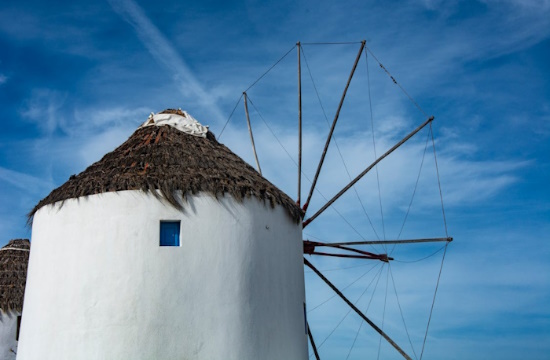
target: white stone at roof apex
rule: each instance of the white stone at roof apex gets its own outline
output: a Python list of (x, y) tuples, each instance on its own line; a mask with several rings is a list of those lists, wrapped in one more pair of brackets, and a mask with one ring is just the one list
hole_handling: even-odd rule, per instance
[(178, 130), (190, 135), (201, 137), (206, 137), (206, 133), (208, 132), (208, 127), (201, 125), (198, 121), (185, 111), (183, 111), (184, 116), (176, 114), (172, 114), (164, 113), (155, 114), (151, 113), (150, 117), (139, 127), (156, 126), (163, 126), (167, 125), (175, 128)]

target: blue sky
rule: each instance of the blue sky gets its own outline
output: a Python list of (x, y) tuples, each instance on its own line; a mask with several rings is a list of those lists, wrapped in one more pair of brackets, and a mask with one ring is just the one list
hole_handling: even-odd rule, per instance
[[(19, 237), (31, 237), (31, 229), (25, 225), (27, 213), (42, 197), (125, 140), (149, 113), (180, 106), (206, 125), (227, 145), (253, 165), (241, 101), (221, 137), (219, 133), (242, 92), (297, 42), (367, 42), (367, 47), (429, 116), (435, 115), (433, 129), (449, 234), (456, 240), (448, 247), (423, 359), (549, 358), (550, 350), (550, 189), (550, 1), (488, 1), (310, 1), (181, 2), (132, 0), (54, 2), (5, 0), (0, 6), (0, 100), (3, 128), (0, 134), (0, 244)], [(334, 205), (350, 226), (331, 208), (304, 231), (307, 238), (332, 241), (384, 238), (408, 238), (445, 236), (431, 142), (425, 129), (383, 162)], [(410, 353), (419, 355), (443, 252), (411, 264), (439, 249), (442, 245), (396, 247), (392, 267), (358, 261), (311, 259), (337, 286), (346, 287), (345, 293), (380, 324)], [(373, 132), (378, 156), (426, 119), (382, 70), (372, 56), (363, 54), (343, 108), (335, 137), (352, 177), (374, 160)], [(252, 121), (263, 174), (292, 197), (296, 197), (296, 168), (283, 147), (296, 159), (296, 49), (249, 91)], [(303, 62), (304, 114), (304, 174), (312, 178), (328, 129), (312, 85), (313, 79), (330, 122), (360, 44), (303, 47), (312, 77)], [(309, 318), (317, 342), (327, 339), (320, 350), (322, 359), (377, 357), (379, 338), (337, 299), (313, 275), (306, 271)], [(329, 198), (350, 180), (333, 142), (317, 189)], [(382, 342), (379, 358), (398, 358), (397, 353)], [(321, 195), (313, 196), (312, 211), (324, 204)], [(413, 351), (406, 336), (399, 305), (410, 334)], [(404, 222), (418, 176), (418, 184), (408, 216)]]

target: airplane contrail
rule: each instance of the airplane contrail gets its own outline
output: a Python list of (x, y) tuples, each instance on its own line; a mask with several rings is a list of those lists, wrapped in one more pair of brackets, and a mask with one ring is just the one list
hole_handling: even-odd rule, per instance
[(202, 105), (208, 106), (217, 118), (216, 121), (223, 121), (225, 116), (212, 97), (202, 86), (186, 63), (166, 38), (146, 15), (141, 7), (134, 0), (107, 0), (114, 11), (118, 14), (135, 29), (138, 37), (143, 44), (156, 61), (173, 73), (175, 82), (183, 96), (187, 98), (194, 97)]

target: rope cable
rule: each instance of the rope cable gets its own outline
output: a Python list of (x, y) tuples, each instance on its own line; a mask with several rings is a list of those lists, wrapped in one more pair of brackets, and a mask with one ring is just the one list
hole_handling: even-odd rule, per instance
[[(377, 281), (377, 282), (374, 289), (368, 304), (365, 314), (367, 314), (371, 304), (374, 297), (375, 292), (378, 285), (379, 280), (383, 269), (383, 265), (378, 274)], [(346, 358), (347, 359), (348, 359), (355, 345), (360, 329), (361, 329), (364, 322), (364, 320), (361, 320), (360, 326), (357, 332), (354, 340)]]
[[(364, 264), (346, 267), (334, 268), (320, 270), (320, 271), (325, 272), (338, 271), (351, 269), (356, 268), (364, 267), (369, 265), (371, 264), (368, 263)], [(311, 270), (305, 270), (304, 273), (315, 273)]]
[(438, 165), (436, 151), (435, 143), (432, 124), (430, 122), (430, 130), (432, 141), (433, 151), (434, 155), (434, 159), (436, 170), (437, 177), (440, 196), (442, 213), (444, 224), (446, 236), (448, 237), (448, 232), (444, 206), (443, 199), (441, 184)]
[[(387, 301), (388, 286), (389, 276), (389, 262), (386, 277), (386, 284), (384, 301), (383, 314), (381, 328), (383, 331), (385, 320), (385, 316)], [(380, 336), (379, 339), (378, 349), (377, 356), (377, 360), (379, 359), (380, 355), (381, 345), (382, 341), (382, 336)]]
[[(422, 170), (427, 150), (428, 144), (430, 138), (430, 134), (428, 131), (428, 136), (427, 136), (422, 158), (417, 177), (411, 198), (404, 219), (397, 237), (399, 240), (403, 230), (412, 206), (413, 200), (414, 200)], [(396, 246), (396, 244), (394, 244), (390, 251), (390, 255), (392, 254)]]
[(344, 45), (355, 44), (359, 44), (362, 42), (360, 41), (356, 41), (354, 42), (318, 42), (300, 43), (303, 45)]
[(267, 70), (255, 81), (243, 92), (246, 92), (254, 86), (266, 75), (276, 66), (291, 52), (293, 51), (296, 46), (295, 44), (290, 50), (289, 50), (280, 58)]
[(426, 328), (425, 334), (424, 336), (422, 348), (420, 356), (420, 360), (422, 359), (425, 348), (426, 341), (429, 327), (431, 320), (436, 297), (440, 280), (446, 253), (448, 245), (448, 243), (445, 244), (440, 268), (434, 293), (433, 299), (432, 301), (428, 322)]
[(354, 347), (359, 334), (361, 329), (364, 322), (365, 321), (361, 320), (360, 325), (358, 329), (354, 338), (354, 340), (350, 348), (346, 357), (346, 360), (348, 360), (350, 355), (351, 355), (352, 351)]
[[(371, 125), (372, 141), (374, 154), (374, 158), (376, 161), (377, 157), (376, 146), (374, 132), (374, 127), (373, 112), (371, 90), (370, 79), (370, 75), (368, 63), (368, 53), (365, 49), (365, 60), (367, 72), (368, 96), (369, 100), (369, 104)], [(379, 176), (378, 163), (375, 167), (377, 183), (380, 210), (382, 225), (384, 240), (386, 240), (385, 224), (384, 219), (382, 201), (381, 196), (381, 192)], [(387, 254), (387, 249), (384, 244), (384, 249)]]
[[(342, 291), (348, 288), (365, 276), (376, 267), (380, 265), (380, 263), (376, 263), (368, 270), (359, 277), (349, 284), (341, 289)], [(307, 313), (309, 313), (313, 311), (323, 305), (338, 295), (334, 293), (334, 295), (312, 308), (307, 311)]]
[(435, 255), (445, 248), (446, 245), (443, 246), (431, 254), (422, 258), (416, 260), (408, 261), (396, 260), (395, 258), (393, 261), (401, 263), (414, 263), (422, 261), (427, 259)]
[(406, 323), (404, 317), (397, 292), (392, 270), (391, 269), (391, 264), (388, 264), (389, 271), (391, 278), (396, 298), (400, 313), (404, 326), (411, 348), (416, 359), (417, 358), (418, 358), (411, 340)]
[[(292, 51), (293, 51), (296, 46), (295, 44), (290, 50), (289, 50), (280, 58), (268, 69), (258, 78), (243, 92), (246, 92), (254, 86), (266, 75), (276, 66)], [(220, 139), (224, 131), (240, 101), (243, 96), (243, 94), (241, 94), (230, 115), (223, 127), (218, 138), (219, 139)]]
[(387, 69), (378, 59), (371, 50), (371, 49), (366, 46), (365, 45), (366, 50), (370, 53), (379, 65), (385, 72), (390, 78), (393, 82), (393, 83), (397, 85), (409, 99), (417, 108), (420, 112), (424, 114), (424, 116), (428, 117), (428, 115), (420, 106), (397, 81)]
[[(316, 170), (313, 180), (313, 184), (308, 193), (307, 199), (303, 207), (304, 214), (306, 212), (310, 202), (321, 171), (329, 148), (332, 137), (334, 131), (347, 93), (352, 80), (365, 45), (365, 41), (361, 41), (361, 46), (356, 57), (351, 71), (342, 94), (328, 135), (319, 161)], [(308, 224), (335, 201), (334, 199), (325, 204), (315, 215), (304, 221), (304, 227)]]
[[(449, 243), (446, 243), (445, 245), (439, 272), (434, 293), (427, 325), (423, 341), (422, 349), (420, 359), (421, 360), (423, 355), (428, 332), (431, 321), (433, 310), (438, 289), (440, 281), (442, 271), (447, 249)], [(439, 172), (437, 162), (435, 143), (432, 126), (430, 123), (430, 131), (431, 135), (434, 154), (434, 159), (435, 163), (439, 189), (441, 202), (442, 212), (444, 223), (445, 229), (445, 233), (448, 234), (448, 232), (443, 201)]]
[(322, 239), (309, 233), (303, 233), (305, 236), (313, 238), (321, 242), (325, 243), (329, 242), (327, 241)]
[[(317, 347), (319, 350), (323, 345), (327, 340), (328, 340), (341, 324), (347, 317), (350, 313), (352, 309), (350, 308), (344, 316), (332, 330), (329, 334)], [(309, 357), (310, 357), (314, 354), (310, 354)]]
[(218, 140), (220, 140), (223, 133), (230, 120), (234, 113), (243, 96), (243, 94), (241, 94), (241, 95), (238, 99), (235, 105), (223, 127), (218, 137)]
[[(353, 304), (357, 304), (364, 295), (370, 286), (371, 286), (375, 279), (377, 279), (370, 301), (366, 311), (365, 314), (367, 313), (373, 298), (375, 292), (379, 282), (380, 276), (384, 267), (383, 264), (379, 271), (371, 281), (359, 297)], [(347, 317), (350, 313), (352, 309), (350, 308), (348, 311), (335, 327), (332, 330), (329, 334), (321, 343), (317, 348), (319, 349), (330, 337)], [(312, 355), (311, 353), (310, 358)]]
[(365, 316), (367, 314), (370, 307), (373, 299), (374, 297), (375, 292), (377, 288), (381, 275), (385, 264), (383, 264), (381, 269), (380, 270), (378, 274), (377, 281), (375, 285), (375, 287), (372, 294), (365, 312)]

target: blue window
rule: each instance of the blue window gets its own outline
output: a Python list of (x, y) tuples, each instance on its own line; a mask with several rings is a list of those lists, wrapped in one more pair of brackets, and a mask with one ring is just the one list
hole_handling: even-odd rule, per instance
[(180, 246), (180, 221), (160, 221), (160, 246)]

